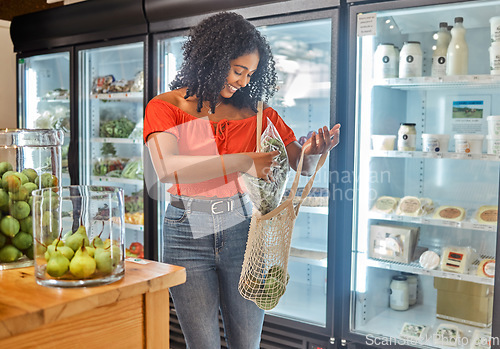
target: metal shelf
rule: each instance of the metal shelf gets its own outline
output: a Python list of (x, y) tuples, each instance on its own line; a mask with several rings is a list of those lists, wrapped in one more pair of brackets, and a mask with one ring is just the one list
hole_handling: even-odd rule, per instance
[(496, 154), (476, 154), (466, 153), (444, 152), (440, 152), (436, 153), (432, 152), (412, 151), (398, 151), (392, 150), (388, 151), (370, 150), (370, 156), (373, 157), (402, 158), (433, 159), (443, 159), (466, 160), (474, 160), (487, 161), (500, 162), (500, 155)]
[(135, 139), (123, 138), (119, 138), (105, 137), (107, 138), (101, 137), (94, 137), (93, 136), (92, 141), (98, 143), (104, 143), (125, 144), (137, 144), (142, 145), (143, 142), (142, 139)]
[(143, 92), (116, 92), (114, 93), (92, 94), (91, 97), (93, 99), (102, 100), (117, 101), (122, 100), (136, 102), (142, 102), (143, 100)]
[(116, 177), (107, 177), (97, 176), (93, 176), (91, 177), (92, 181), (97, 182), (117, 183), (128, 184), (132, 185), (141, 186), (143, 185), (143, 180), (137, 179), (131, 179)]
[(483, 89), (496, 88), (500, 88), (500, 76), (496, 75), (463, 75), (461, 76), (429, 77), (397, 78), (381, 79), (374, 81), (373, 86), (377, 86), (386, 87), (394, 89), (407, 90), (418, 90), (441, 89), (468, 88), (478, 88)]

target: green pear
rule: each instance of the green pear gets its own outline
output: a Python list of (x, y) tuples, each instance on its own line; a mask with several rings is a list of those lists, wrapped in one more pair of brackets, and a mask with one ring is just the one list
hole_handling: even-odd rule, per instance
[(97, 249), (98, 247), (104, 248), (104, 243), (100, 237), (101, 236), (96, 236), (92, 241), (91, 246), (92, 246)]
[(80, 279), (84, 279), (88, 278), (95, 272), (96, 268), (96, 261), (89, 254), (86, 247), (83, 244), (76, 252), (73, 258), (70, 263), (70, 272), (76, 277)]
[(89, 240), (87, 236), (85, 226), (81, 225), (74, 234), (73, 234), (66, 239), (65, 245), (73, 249), (76, 253), (78, 249), (79, 250), (82, 245), (82, 242), (85, 246), (89, 246)]
[(74, 252), (70, 247), (66, 246), (57, 246), (56, 250), (56, 245), (52, 244), (47, 247), (47, 250), (44, 255), (46, 260), (49, 261), (52, 257), (56, 251), (61, 252), (61, 254), (69, 260), (73, 259), (74, 253)]
[(112, 272), (113, 268), (113, 260), (111, 256), (111, 251), (98, 247), (100, 248), (96, 248), (94, 258), (95, 258), (96, 266), (98, 271), (106, 274), (110, 274)]
[(59, 277), (65, 274), (69, 270), (70, 262), (59, 250), (55, 250), (52, 254), (46, 266), (46, 270), (49, 275), (53, 277)]
[(87, 246), (86, 248), (88, 253), (90, 257), (94, 258), (95, 250), (95, 248), (91, 246)]

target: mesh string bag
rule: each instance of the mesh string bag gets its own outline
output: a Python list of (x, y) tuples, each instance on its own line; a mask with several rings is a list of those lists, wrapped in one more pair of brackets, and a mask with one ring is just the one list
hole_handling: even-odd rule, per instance
[(287, 270), (291, 241), (295, 220), (298, 214), (300, 206), (311, 190), (316, 174), (326, 161), (328, 153), (322, 154), (319, 160), (314, 173), (304, 188), (301, 196), (298, 200), (294, 200), (296, 194), (304, 159), (304, 151), (302, 151), (300, 160), (295, 177), (288, 197), (275, 209), (264, 215), (254, 210), (251, 220), (248, 238), (238, 288), (243, 298), (253, 301), (260, 309), (269, 310), (275, 307), (285, 292), (289, 277)]

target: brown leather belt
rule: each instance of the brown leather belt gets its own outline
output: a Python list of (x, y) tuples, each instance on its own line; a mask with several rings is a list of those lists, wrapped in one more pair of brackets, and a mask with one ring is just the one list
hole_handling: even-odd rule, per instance
[[(225, 198), (210, 200), (192, 200), (190, 207), (191, 211), (196, 211), (210, 213), (215, 215), (230, 212), (243, 206), (248, 202), (248, 198), (245, 196), (240, 196), (234, 199)], [(174, 207), (181, 209), (187, 209), (189, 200), (185, 200), (172, 197), (169, 203)]]

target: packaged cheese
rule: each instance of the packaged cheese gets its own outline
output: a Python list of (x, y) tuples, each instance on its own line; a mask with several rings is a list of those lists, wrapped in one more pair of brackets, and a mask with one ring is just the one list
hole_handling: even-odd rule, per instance
[(452, 221), (462, 221), (465, 217), (465, 209), (461, 207), (455, 206), (440, 206), (434, 215), (434, 218), (438, 219), (442, 219)]
[(394, 212), (398, 203), (399, 199), (399, 198), (388, 196), (380, 196), (376, 201), (372, 209), (374, 211), (388, 214)]
[(456, 347), (459, 343), (460, 339), (463, 335), (462, 331), (460, 330), (458, 326), (451, 324), (440, 324), (437, 329), (434, 337), (434, 344), (439, 345)]
[(483, 259), (480, 263), (477, 269), (477, 275), (485, 277), (494, 278), (495, 276), (495, 268), (496, 262), (495, 264), (495, 259)]
[(422, 268), (431, 270), (436, 269), (439, 265), (440, 261), (440, 257), (439, 256), (436, 252), (432, 251), (427, 251), (423, 252), (419, 259), (419, 264), (420, 264)]
[(473, 349), (490, 349), (491, 347), (491, 332), (487, 330), (479, 329), (475, 329), (470, 343), (470, 348)]
[(463, 247), (451, 246), (443, 248), (443, 251), (441, 261), (441, 268), (443, 271), (447, 271), (459, 273), (467, 273), (468, 269), (473, 258), (473, 250), (469, 247)]
[(479, 223), (486, 224), (495, 224), (497, 223), (498, 211), (498, 206), (487, 205), (485, 206), (481, 206), (478, 210), (476, 214), (476, 219)]
[(424, 325), (416, 324), (409, 323), (405, 322), (400, 333), (401, 338), (409, 340), (413, 342), (417, 342), (424, 341), (426, 337), (426, 334), (428, 330), (428, 327)]
[(396, 212), (398, 215), (413, 216), (418, 216), (422, 215), (423, 211), (422, 208), (422, 204), (419, 198), (412, 196), (404, 196), (400, 201)]

